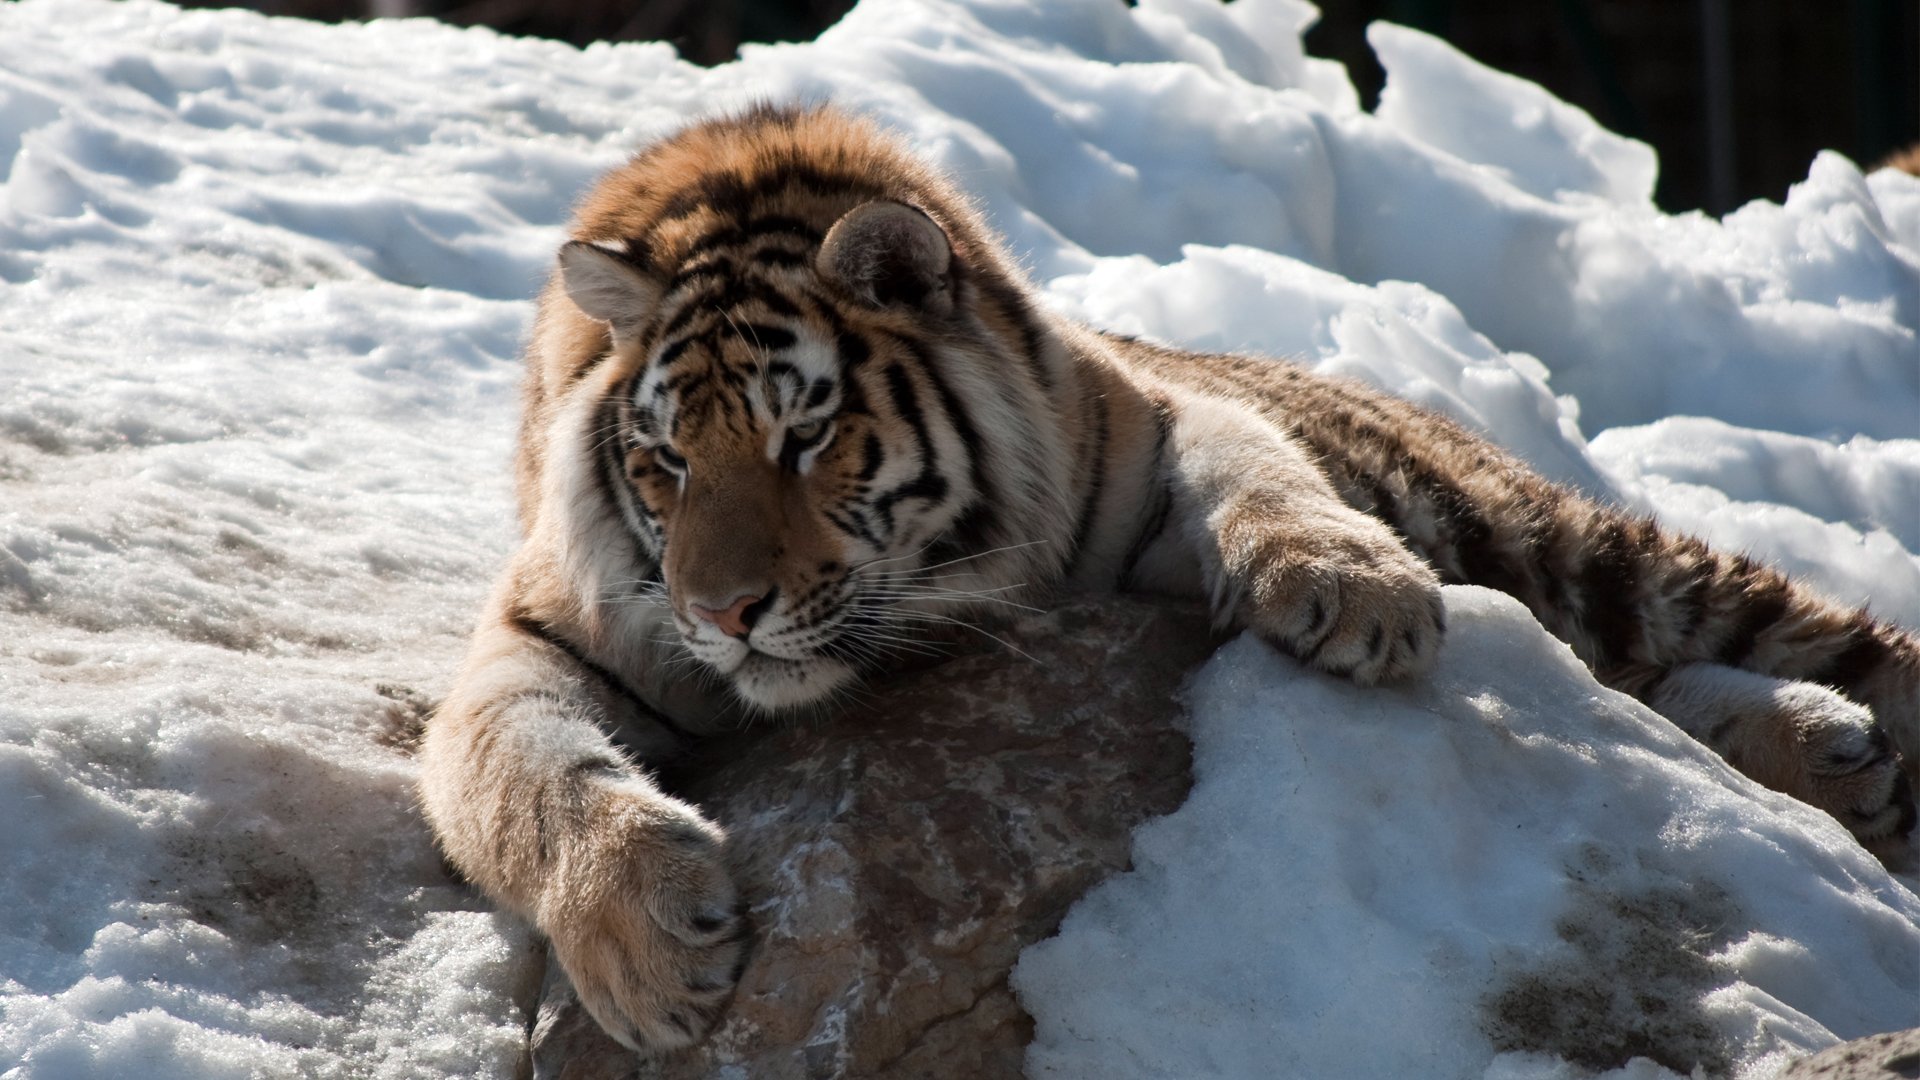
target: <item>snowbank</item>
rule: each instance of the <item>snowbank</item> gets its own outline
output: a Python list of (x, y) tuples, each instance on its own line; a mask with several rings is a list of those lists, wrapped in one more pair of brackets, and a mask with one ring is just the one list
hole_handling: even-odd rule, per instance
[(1135, 831), (1134, 869), (1093, 890), (1069, 914), (1058, 936), (1026, 950), (1012, 982), (1039, 1022), (1027, 1067), (1032, 1077), (1539, 1076), (1564, 1063), (1603, 1069), (1641, 1058), (1688, 1073), (1766, 1075), (1800, 1051), (1913, 1023), (1920, 958), (1920, 897), (1890, 880), (1833, 820), (1750, 783), (1639, 703), (1604, 689), (1512, 599), (1484, 589), (1448, 588), (1449, 637), (1435, 677), (1401, 690), (1367, 691), (1318, 675), (1246, 638), (1223, 649), (1190, 685), (1197, 787), (1181, 810)]
[[(410, 804), (406, 726), (445, 685), (486, 582), (512, 542), (507, 475), (518, 342), (570, 201), (595, 173), (688, 117), (762, 98), (832, 100), (877, 114), (962, 178), (1059, 306), (1109, 327), (1207, 347), (1263, 349), (1363, 377), (1459, 416), (1559, 478), (1650, 510), (1919, 626), (1920, 181), (1822, 155), (1782, 205), (1756, 203), (1717, 221), (1651, 206), (1652, 156), (1543, 93), (1405, 29), (1373, 30), (1390, 82), (1378, 114), (1363, 114), (1342, 70), (1300, 51), (1311, 9), (1296, 0), (1161, 0), (1130, 10), (1103, 0), (869, 0), (815, 44), (759, 48), (713, 72), (680, 63), (665, 45), (572, 48), (412, 22), (331, 27), (133, 1), (31, 0), (0, 6), (0, 813), (0, 904), (0, 1076), (510, 1075), (535, 953), (524, 932), (449, 883)], [(1095, 894), (1020, 971), (1039, 1029), (1036, 1075), (1117, 1075), (1070, 1032), (1119, 1030), (1190, 1050), (1182, 1075), (1226, 1075), (1280, 1033), (1300, 1062), (1423, 1058), (1422, 1075), (1576, 1075), (1593, 1065), (1562, 1043), (1512, 1041), (1499, 995), (1594, 949), (1616, 959), (1665, 916), (1555, 924), (1615, 904), (1711, 924), (1675, 985), (1719, 1059), (1744, 1072), (1868, 1027), (1920, 1024), (1916, 902), (1821, 820), (1732, 778), (1642, 711), (1601, 694), (1497, 600), (1459, 592), (1447, 671), (1420, 692), (1355, 695), (1242, 642), (1215, 659), (1193, 687), (1200, 780), (1190, 807), (1141, 833), (1140, 871)], [(1111, 994), (1060, 972), (1132, 952), (1172, 957), (1159, 988)], [(1216, 931), (1298, 927), (1241, 949)], [(1198, 892), (1197, 874), (1253, 891)]]

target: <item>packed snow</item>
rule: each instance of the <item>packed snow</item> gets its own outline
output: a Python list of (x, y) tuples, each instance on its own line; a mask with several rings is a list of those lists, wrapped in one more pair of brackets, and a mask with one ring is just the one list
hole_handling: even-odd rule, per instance
[[(868, 0), (814, 44), (750, 48), (738, 63), (701, 71), (658, 44), (575, 48), (411, 21), (330, 27), (130, 0), (25, 0), (0, 6), (0, 814), (0, 1077), (514, 1076), (541, 954), (525, 928), (449, 881), (413, 805), (406, 730), (445, 686), (488, 580), (514, 542), (507, 476), (520, 339), (571, 201), (599, 170), (690, 118), (760, 100), (829, 100), (879, 116), (972, 190), (1055, 306), (1106, 327), (1190, 345), (1289, 355), (1449, 411), (1556, 477), (1784, 566), (1838, 596), (1920, 625), (1920, 180), (1822, 154), (1781, 204), (1757, 202), (1717, 220), (1653, 207), (1654, 156), (1534, 86), (1476, 65), (1433, 38), (1382, 24), (1370, 36), (1390, 78), (1377, 111), (1364, 113), (1343, 69), (1301, 51), (1313, 10), (1301, 1)], [(1920, 899), (1821, 815), (1752, 786), (1642, 707), (1601, 689), (1509, 600), (1454, 588), (1442, 668), (1419, 686), (1360, 692), (1241, 639), (1210, 660), (1188, 688), (1197, 783), (1186, 807), (1138, 831), (1134, 869), (1095, 889), (1016, 969), (1015, 986), (1037, 1022), (1028, 1074), (1069, 1077), (1333, 1075), (1467, 1077), (1769, 1075), (1791, 1056), (1872, 1031), (1920, 1025)]]

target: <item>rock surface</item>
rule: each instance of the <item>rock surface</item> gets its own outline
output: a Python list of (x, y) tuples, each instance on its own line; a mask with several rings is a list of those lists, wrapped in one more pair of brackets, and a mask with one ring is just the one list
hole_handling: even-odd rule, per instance
[(674, 1078), (986, 1077), (1019, 1075), (1031, 1025), (1006, 983), (1022, 948), (1052, 933), (1072, 901), (1105, 876), (1128, 865), (1131, 828), (1179, 806), (1190, 784), (1190, 746), (1177, 727), (1179, 684), (1216, 644), (1200, 612), (1127, 600), (1080, 602), (1026, 621), (1001, 635), (1021, 652), (975, 652), (877, 687), (861, 709), (832, 720), (764, 733), (705, 750), (677, 786), (729, 829), (737, 879), (748, 898), (757, 946), (727, 1018), (705, 1045), (645, 1064), (604, 1036), (573, 1000), (564, 979), (550, 972), (532, 1043), (536, 1076), (581, 1080), (633, 1076)]
[(1795, 1062), (1779, 1074), (1778, 1080), (1913, 1080), (1920, 1077), (1920, 1027), (1880, 1034), (1846, 1042)]

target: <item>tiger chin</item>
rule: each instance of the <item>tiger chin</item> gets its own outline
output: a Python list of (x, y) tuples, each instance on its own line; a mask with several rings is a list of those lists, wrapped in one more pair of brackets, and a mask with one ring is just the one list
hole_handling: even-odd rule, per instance
[(1206, 599), (1223, 629), (1248, 629), (1309, 666), (1365, 685), (1417, 678), (1432, 665), (1446, 628), (1441, 583), (1487, 584), (1516, 596), (1608, 685), (1639, 697), (1757, 780), (1827, 811), (1878, 851), (1893, 852), (1915, 820), (1911, 784), (1920, 754), (1920, 642), (1909, 632), (1819, 596), (1772, 569), (1544, 481), (1512, 457), (1443, 417), (1364, 386), (1267, 359), (1192, 353), (1096, 332), (1049, 312), (963, 194), (870, 123), (827, 108), (762, 108), (690, 127), (642, 152), (588, 193), (542, 297), (529, 345), (516, 473), (523, 542), (495, 590), (452, 691), (429, 723), (422, 749), (422, 802), (446, 854), (469, 880), (545, 932), (585, 1007), (615, 1040), (648, 1052), (692, 1044), (715, 1025), (741, 972), (748, 938), (716, 825), (655, 787), (642, 763), (749, 714), (822, 707), (868, 672), (890, 668), (938, 633), (1070, 590), (1146, 590)]

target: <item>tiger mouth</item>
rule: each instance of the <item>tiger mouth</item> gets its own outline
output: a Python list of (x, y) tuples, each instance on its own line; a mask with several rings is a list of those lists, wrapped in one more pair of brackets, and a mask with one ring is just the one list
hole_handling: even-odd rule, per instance
[(758, 670), (779, 670), (785, 668), (803, 668), (815, 662), (816, 658), (812, 656), (800, 657), (785, 657), (750, 647), (723, 674), (733, 676), (751, 668)]
[(941, 657), (945, 653), (932, 644), (944, 637), (918, 625), (902, 634), (903, 627), (891, 624), (885, 613), (899, 604), (855, 595), (835, 607), (831, 613), (808, 629), (817, 637), (803, 648), (776, 651), (748, 641), (739, 641), (740, 649), (730, 657), (701, 656), (708, 667), (726, 681), (738, 697), (753, 707), (774, 710), (810, 705), (865, 675), (906, 660), (914, 667), (919, 656)]
[(762, 709), (775, 710), (809, 705), (823, 699), (859, 676), (856, 667), (848, 662), (825, 655), (817, 655), (802, 659), (789, 659), (750, 649), (731, 670), (723, 673), (737, 695), (748, 704)]

